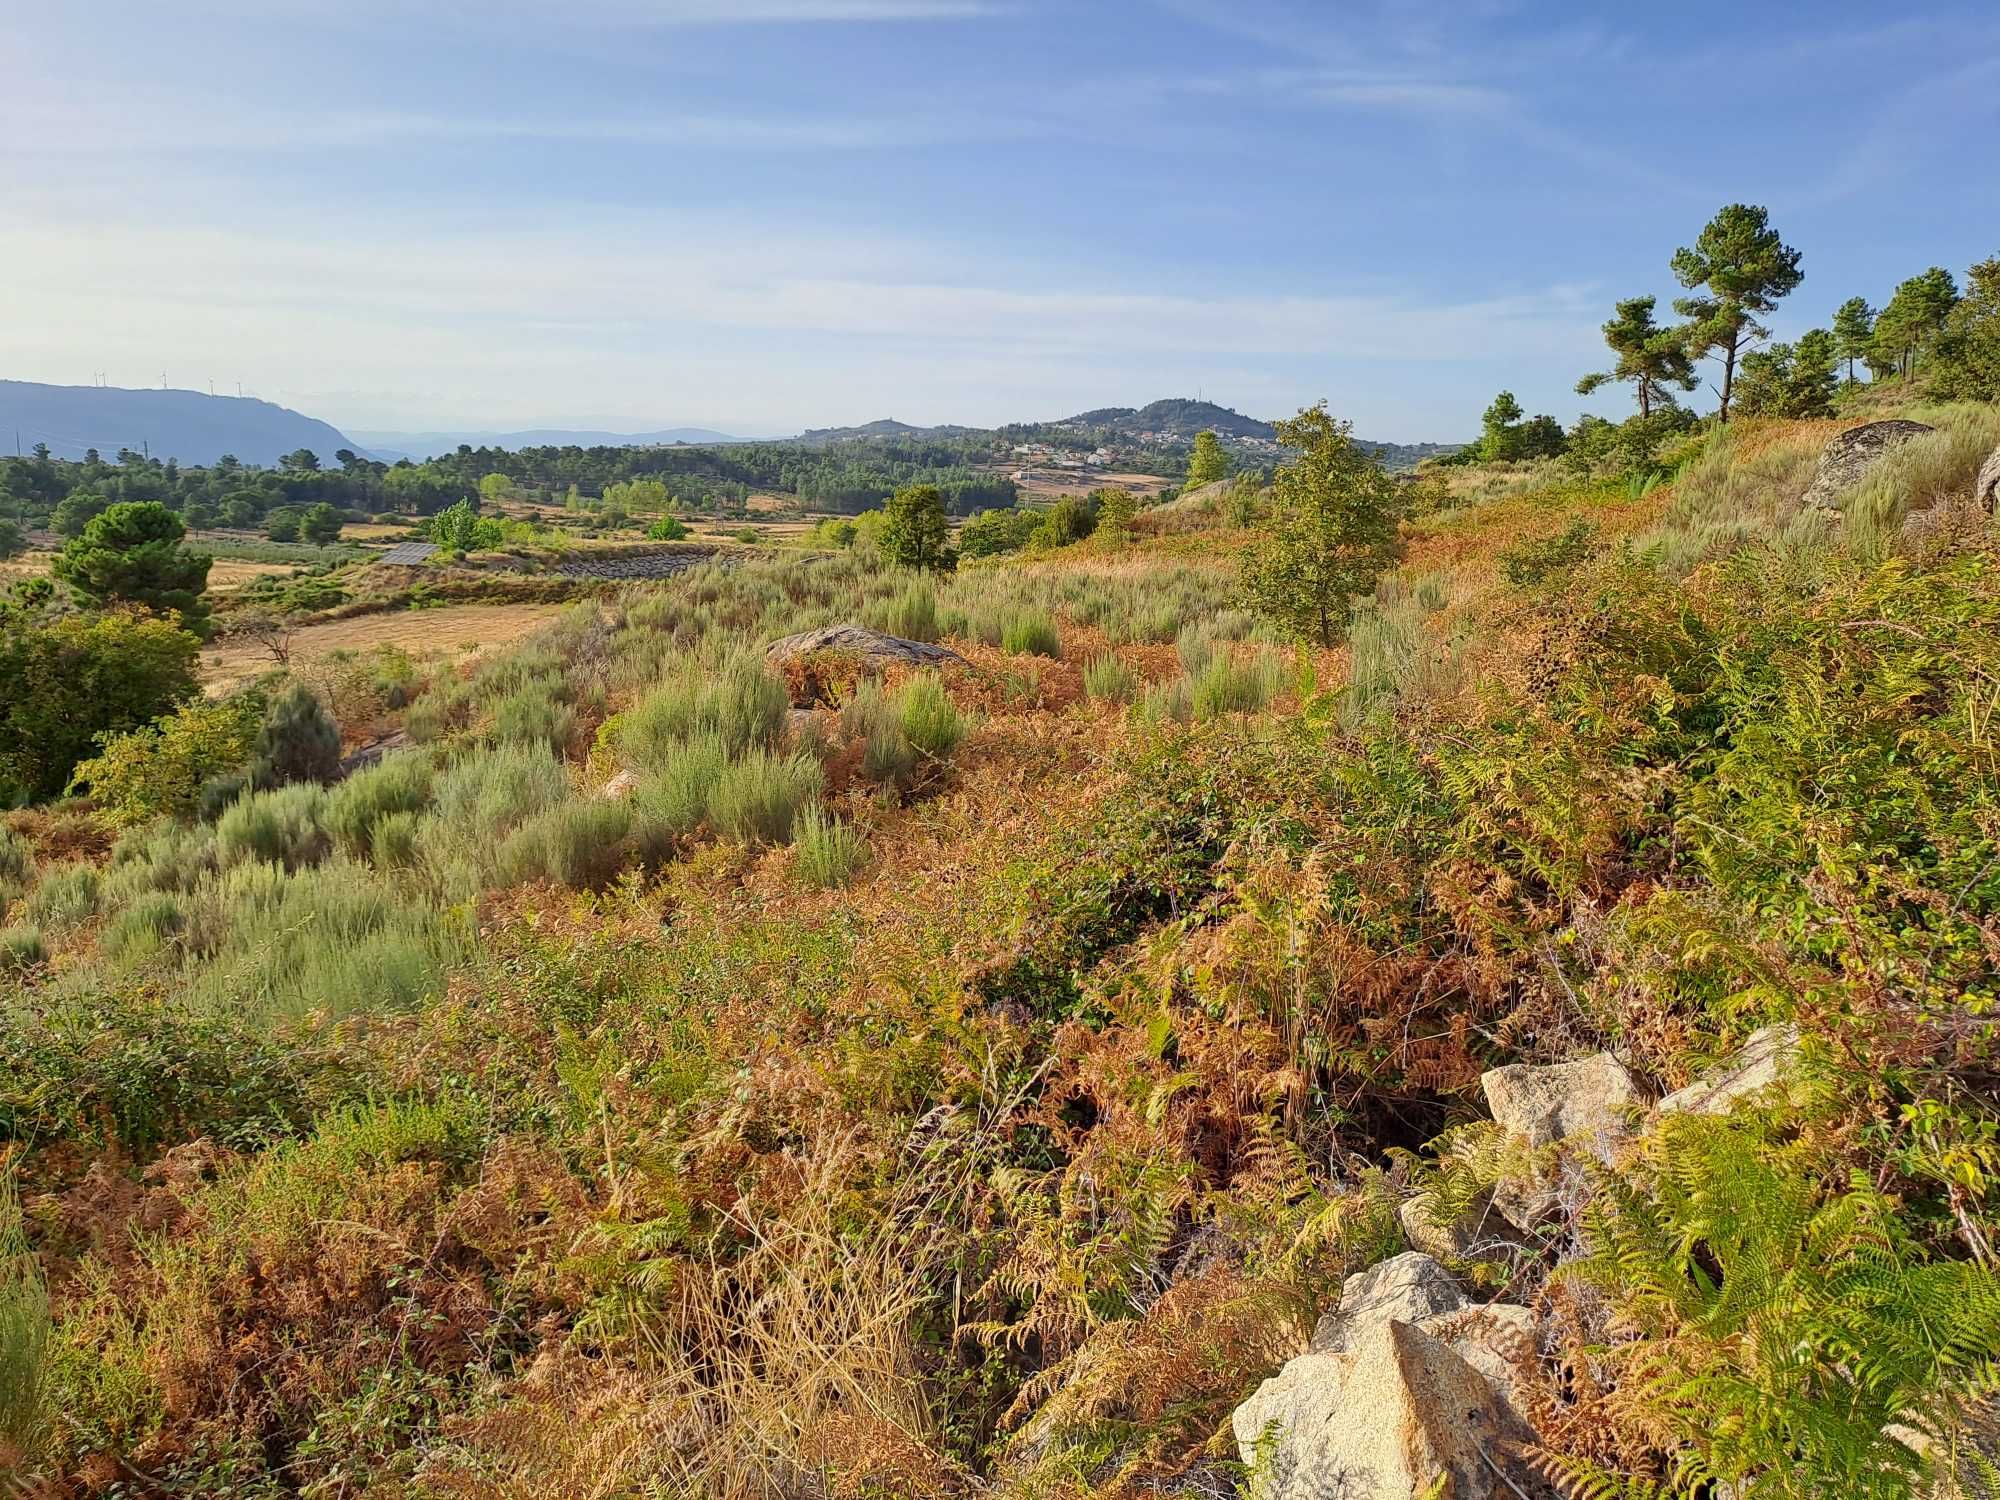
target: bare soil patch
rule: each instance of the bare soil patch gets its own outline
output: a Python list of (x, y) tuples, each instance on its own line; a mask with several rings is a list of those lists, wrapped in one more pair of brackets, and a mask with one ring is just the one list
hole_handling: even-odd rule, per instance
[[(564, 606), (557, 604), (519, 604), (515, 605), (465, 605), (364, 615), (305, 627), (294, 634), (290, 647), (294, 669), (339, 650), (366, 650), (389, 644), (418, 655), (438, 655), (460, 661), (512, 643), (553, 619)], [(206, 691), (217, 696), (272, 669), (274, 662), (266, 649), (254, 641), (223, 639), (202, 653)]]

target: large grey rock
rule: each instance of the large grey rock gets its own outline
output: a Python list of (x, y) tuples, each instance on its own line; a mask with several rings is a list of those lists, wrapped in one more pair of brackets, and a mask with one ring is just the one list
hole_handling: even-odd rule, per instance
[(1252, 1472), (1250, 1493), (1258, 1500), (1409, 1500), (1442, 1494), (1454, 1500), (1539, 1500), (1554, 1493), (1517, 1458), (1515, 1446), (1531, 1436), (1488, 1379), (1444, 1342), (1409, 1322), (1392, 1318), (1369, 1325), (1346, 1351), (1307, 1354), (1293, 1360), (1236, 1409), (1231, 1422), (1240, 1457)]
[(1656, 1109), (1663, 1114), (1686, 1112), (1705, 1114), (1726, 1114), (1736, 1103), (1782, 1080), (1796, 1059), (1799, 1043), (1797, 1026), (1787, 1024), (1763, 1028), (1752, 1034), (1734, 1056), (1710, 1069), (1704, 1077), (1661, 1100)]
[(1426, 1190), (1403, 1201), (1398, 1208), (1398, 1220), (1411, 1247), (1441, 1260), (1472, 1261), (1503, 1260), (1522, 1243), (1519, 1233), (1494, 1207), (1491, 1192), (1483, 1193), (1456, 1221), (1439, 1224), (1435, 1197)]
[[(1514, 1141), (1539, 1156), (1552, 1147), (1562, 1146), (1561, 1158), (1574, 1161), (1586, 1155), (1608, 1165), (1620, 1144), (1633, 1133), (1627, 1116), (1641, 1102), (1627, 1070), (1608, 1052), (1579, 1060), (1550, 1066), (1514, 1065), (1490, 1070), (1480, 1079), (1492, 1117)], [(1514, 1226), (1529, 1231), (1561, 1203), (1565, 1161), (1558, 1160), (1503, 1179), (1494, 1189), (1493, 1204)]]
[(1804, 507), (1837, 507), (1845, 492), (1862, 479), (1868, 470), (1886, 451), (1935, 429), (1925, 424), (1899, 418), (1864, 424), (1836, 435), (1822, 450), (1813, 479), (1801, 500)]
[(1391, 1318), (1416, 1324), (1435, 1314), (1456, 1311), (1466, 1306), (1466, 1299), (1456, 1282), (1441, 1264), (1431, 1256), (1413, 1250), (1379, 1262), (1347, 1278), (1337, 1308), (1323, 1317), (1313, 1335), (1312, 1348), (1320, 1353), (1344, 1351), (1353, 1337)]
[(823, 627), (782, 637), (767, 646), (766, 657), (774, 664), (822, 651), (849, 653), (875, 664), (899, 663), (917, 665), (933, 665), (948, 662), (963, 662), (963, 657), (946, 647), (897, 637), (856, 624), (846, 623)]
[(1996, 447), (1983, 463), (1975, 482), (1973, 496), (1976, 505), (1991, 514), (2000, 508), (2000, 445)]

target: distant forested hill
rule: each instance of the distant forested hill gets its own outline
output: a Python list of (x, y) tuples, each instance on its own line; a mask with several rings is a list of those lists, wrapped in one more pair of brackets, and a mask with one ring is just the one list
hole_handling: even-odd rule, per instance
[(123, 448), (192, 465), (209, 465), (228, 453), (249, 464), (274, 466), (282, 456), (305, 447), (323, 459), (358, 446), (331, 425), (275, 404), (253, 398), (213, 396), (193, 391), (63, 386), (0, 379), (0, 439), (11, 453), (16, 437), (24, 453), (44, 443), (52, 456), (79, 460), (92, 448), (109, 460)]

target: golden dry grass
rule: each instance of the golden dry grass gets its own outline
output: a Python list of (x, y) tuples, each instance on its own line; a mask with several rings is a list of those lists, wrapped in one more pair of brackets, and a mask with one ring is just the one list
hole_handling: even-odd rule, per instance
[[(296, 670), (337, 650), (363, 650), (390, 644), (416, 654), (435, 653), (457, 661), (512, 643), (553, 619), (563, 608), (558, 604), (471, 605), (365, 615), (304, 627), (291, 638), (292, 664)], [(267, 650), (253, 640), (223, 639), (203, 653), (205, 687), (212, 696), (224, 693), (271, 669), (273, 662)]]
[(407, 525), (366, 523), (362, 524), (349, 524), (343, 527), (340, 539), (345, 542), (370, 542), (402, 537), (411, 527)]
[[(297, 570), (296, 565), (229, 560), (217, 560), (211, 566), (208, 580), (210, 592), (224, 593), (239, 589), (256, 578), (271, 576), (289, 576)], [(29, 552), (0, 564), (0, 580), (11, 581), (47, 575), (56, 554), (52, 552)]]

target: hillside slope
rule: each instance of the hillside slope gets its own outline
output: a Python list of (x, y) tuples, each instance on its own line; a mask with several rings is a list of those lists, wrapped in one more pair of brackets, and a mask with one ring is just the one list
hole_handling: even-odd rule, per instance
[(0, 379), (0, 436), (11, 442), (17, 432), (23, 452), (44, 443), (54, 456), (79, 460), (92, 448), (108, 459), (124, 448), (188, 464), (209, 465), (228, 453), (249, 464), (273, 467), (283, 455), (305, 447), (326, 463), (342, 447), (359, 451), (358, 445), (329, 424), (275, 404), (252, 398), (214, 396), (194, 391), (62, 386)]

